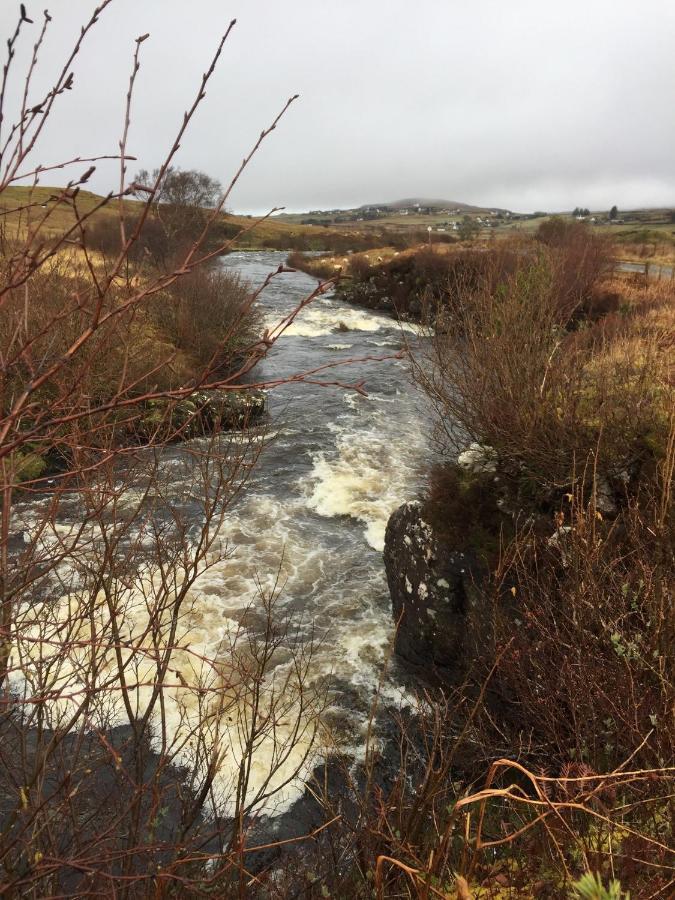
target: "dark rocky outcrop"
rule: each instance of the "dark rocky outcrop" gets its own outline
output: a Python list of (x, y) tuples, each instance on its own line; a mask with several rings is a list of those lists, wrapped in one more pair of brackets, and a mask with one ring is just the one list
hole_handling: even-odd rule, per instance
[(454, 551), (441, 545), (431, 525), (424, 519), (421, 504), (409, 503), (398, 508), (391, 516), (386, 529), (384, 559), (391, 598), (394, 621), (398, 623), (395, 645), (396, 653), (409, 664), (424, 670), (425, 676), (452, 682), (460, 675), (478, 637), (479, 610), (479, 593), (475, 585), (484, 573), (475, 555), (468, 551)]
[[(384, 558), (394, 622), (398, 625), (395, 642), (396, 654), (426, 678), (447, 683), (455, 682), (478, 657), (489, 656), (494, 611), (490, 597), (495, 596), (501, 613), (515, 613), (514, 599), (519, 591), (512, 572), (490, 585), (488, 575), (499, 560), (500, 546), (525, 525), (564, 556), (564, 536), (571, 528), (557, 520), (565, 504), (561, 489), (539, 494), (534, 500), (527, 493), (527, 482), (516, 472), (507, 473), (490, 448), (475, 443), (459, 455), (457, 464), (435, 472), (430, 497), (423, 503), (407, 503), (397, 509), (389, 519), (385, 535)], [(625, 488), (625, 477), (614, 480), (598, 475), (592, 498), (600, 518), (615, 519), (622, 501), (617, 486)]]

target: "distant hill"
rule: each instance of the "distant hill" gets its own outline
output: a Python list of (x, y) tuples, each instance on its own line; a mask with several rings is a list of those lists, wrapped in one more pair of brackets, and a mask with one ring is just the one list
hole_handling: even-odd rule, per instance
[(424, 215), (441, 216), (449, 214), (468, 214), (481, 215), (493, 213), (502, 214), (512, 214), (509, 210), (496, 207), (483, 207), (452, 200), (411, 197), (398, 200), (366, 204), (353, 208), (314, 209), (304, 213), (280, 213), (275, 218), (284, 219), (288, 221), (310, 223), (315, 222), (340, 224), (375, 220), (386, 222), (389, 217), (398, 217), (399, 211), (406, 210), (412, 221), (417, 213)]
[(437, 199), (432, 199), (420, 197), (413, 197), (389, 202), (369, 204), (364, 204), (360, 209), (372, 208), (389, 209), (403, 209), (407, 208), (411, 209), (417, 206), (429, 209), (434, 209), (439, 210), (446, 209), (459, 210), (467, 212), (481, 212), (489, 210), (493, 210), (501, 212), (506, 212), (507, 210), (494, 207), (481, 207), (453, 200)]

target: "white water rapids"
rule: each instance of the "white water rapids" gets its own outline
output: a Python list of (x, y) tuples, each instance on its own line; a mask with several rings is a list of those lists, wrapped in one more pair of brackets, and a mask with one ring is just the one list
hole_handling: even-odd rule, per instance
[[(260, 618), (261, 596), (281, 588), (275, 612), (295, 619), (295, 635), (314, 635), (315, 649), (306, 673), (311, 684), (331, 684), (320, 733), (329, 730), (358, 753), (394, 630), (381, 554), (387, 518), (396, 507), (416, 494), (426, 449), (426, 419), (421, 398), (411, 384), (404, 360), (353, 362), (326, 377), (352, 382), (365, 381), (368, 397), (334, 387), (292, 384), (269, 393), (269, 413), (275, 436), (264, 451), (247, 489), (229, 510), (219, 537), (228, 554), (199, 576), (189, 593), (176, 638), (175, 683), (165, 692), (166, 712), (178, 761), (192, 766), (196, 750), (182, 736), (206, 716), (210, 724), (208, 741), (217, 742), (223, 751), (217, 783), (219, 803), (227, 810), (244, 742), (246, 713), (235, 690), (224, 690), (217, 709), (204, 708), (204, 688), (226, 680), (227, 661), (243, 645), (242, 630)], [(344, 304), (328, 293), (302, 312), (255, 374), (256, 378), (289, 376), (335, 359), (395, 354), (404, 338), (395, 320)], [(290, 748), (282, 761), (272, 739), (261, 739), (255, 750), (249, 790), (253, 796), (276, 765), (272, 788), (280, 788), (260, 808), (277, 813), (287, 808), (303, 791), (303, 778), (315, 757), (305, 759), (313, 731), (297, 711), (298, 697), (292, 695), (274, 734)], [(76, 579), (61, 601), (45, 603), (13, 655), (25, 663), (12, 679), (12, 688), (27, 700), (36, 686), (24, 675), (42, 633), (57, 634), (79, 598)], [(52, 724), (66, 718), (86, 682), (87, 642), (64, 656), (57, 645), (41, 653), (52, 660)], [(156, 589), (157, 572), (140, 567), (128, 586), (118, 591), (125, 628), (142, 633), (148, 621), (148, 599)], [(260, 300), (269, 325), (286, 315), (316, 282), (300, 272), (276, 277)], [(223, 264), (256, 285), (285, 259), (283, 253), (241, 253), (229, 255)], [(292, 689), (293, 654), (281, 643), (271, 663), (270, 689)], [(178, 448), (169, 448), (164, 456), (178, 498), (191, 476)], [(402, 678), (393, 661), (381, 686), (384, 701), (395, 705), (406, 701)], [(39, 536), (42, 542), (64, 540), (76, 524), (76, 508), (63, 510), (55, 527)], [(19, 508), (19, 524), (29, 542), (42, 517), (44, 501)], [(153, 668), (137, 647), (128, 661), (139, 684), (152, 683)], [(82, 627), (106, 632), (107, 609), (102, 597)], [(124, 721), (119, 701), (95, 713), (109, 725)], [(142, 712), (152, 687), (136, 691), (137, 710)], [(115, 661), (110, 650), (109, 667), (113, 673)], [(315, 747), (321, 754), (323, 737)]]

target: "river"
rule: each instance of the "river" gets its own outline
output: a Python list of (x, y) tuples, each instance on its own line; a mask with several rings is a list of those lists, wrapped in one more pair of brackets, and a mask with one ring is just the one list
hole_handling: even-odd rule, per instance
[[(365, 383), (367, 397), (341, 388), (302, 384), (282, 386), (268, 393), (269, 417), (277, 436), (263, 454), (243, 502), (232, 511), (232, 521), (245, 539), (229, 563), (230, 577), (218, 586), (226, 610), (240, 603), (241, 589), (252, 598), (256, 577), (271, 583), (280, 564), (286, 578), (281, 604), (309, 618), (320, 640), (312, 666), (313, 677), (331, 676), (330, 722), (357, 756), (393, 636), (391, 609), (382, 556), (386, 523), (394, 508), (417, 495), (427, 453), (427, 416), (423, 399), (411, 381), (406, 360), (391, 359), (353, 363), (325, 372), (324, 379)], [(396, 321), (338, 300), (332, 291), (314, 301), (287, 330), (256, 373), (257, 379), (287, 377), (339, 359), (395, 355), (406, 342), (416, 343), (415, 330), (407, 325), (405, 335)], [(299, 271), (276, 277), (261, 298), (266, 324), (272, 326), (316, 286), (317, 280)], [(223, 264), (257, 285), (285, 259), (285, 254), (240, 252), (229, 255)], [(392, 659), (379, 689), (385, 703), (407, 703), (406, 676)], [(286, 795), (289, 803), (302, 788), (299, 784)]]
[[(191, 591), (192, 621), (182, 641), (204, 656), (223, 653), (228, 623), (240, 623), (259, 604), (261, 595), (281, 587), (274, 614), (296, 620), (295, 633), (313, 638), (314, 652), (306, 673), (309, 685), (329, 685), (328, 705), (323, 715), (323, 733), (329, 730), (342, 750), (359, 757), (376, 690), (383, 706), (401, 706), (410, 702), (404, 673), (393, 658), (385, 667), (394, 633), (382, 556), (385, 526), (391, 511), (418, 493), (428, 446), (425, 402), (412, 384), (405, 359), (354, 361), (325, 373), (325, 379), (365, 383), (367, 396), (339, 387), (295, 382), (268, 392), (268, 441), (245, 491), (228, 510), (222, 536), (228, 554), (200, 576)], [(411, 325), (404, 331), (393, 319), (344, 303), (331, 291), (314, 300), (284, 333), (255, 372), (256, 381), (285, 379), (333, 361), (395, 355), (407, 340), (414, 346), (419, 339)], [(292, 271), (275, 277), (259, 299), (266, 325), (272, 326), (285, 316), (316, 286), (315, 278)], [(300, 766), (308, 747), (300, 745), (281, 766), (275, 783), (284, 786), (263, 808), (269, 814), (282, 814), (304, 792), (303, 776), (288, 780), (297, 765), (306, 774), (318, 757), (312, 756)], [(220, 262), (256, 287), (286, 259), (278, 252), (237, 252)], [(185, 507), (184, 494), (191, 475), (181, 467), (189, 457), (176, 446), (164, 450), (164, 462), (173, 468), (170, 502)], [(229, 716), (220, 738), (227, 746), (220, 796), (225, 798), (236, 768), (238, 736)], [(169, 718), (180, 730), (188, 709), (189, 693), (178, 684), (165, 695)], [(46, 500), (17, 505), (16, 523), (27, 534), (39, 527)], [(275, 749), (263, 740), (256, 751), (250, 790), (264, 783)], [(137, 608), (144, 610), (143, 596), (154, 574), (148, 572), (129, 591), (125, 619), (133, 630)], [(78, 519), (77, 498), (63, 497), (55, 529), (60, 541)], [(59, 683), (71, 689), (77, 666), (60, 660)], [(153, 680), (153, 672), (145, 661), (138, 680)], [(17, 674), (14, 689), (25, 694), (30, 690)], [(278, 653), (280, 671), (289, 665), (288, 654)], [(189, 682), (190, 660), (179, 663)]]

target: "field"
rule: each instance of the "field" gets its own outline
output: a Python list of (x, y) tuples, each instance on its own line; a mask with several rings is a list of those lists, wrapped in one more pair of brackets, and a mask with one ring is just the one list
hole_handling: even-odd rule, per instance
[[(393, 213), (361, 221), (341, 221), (328, 225), (319, 224), (316, 220), (330, 214), (281, 214), (256, 223), (255, 217), (223, 213), (218, 222), (234, 235), (239, 228), (243, 233), (234, 243), (241, 249), (335, 250), (340, 255), (348, 249), (363, 250), (393, 244), (399, 248), (419, 244), (430, 226), (430, 242), (454, 241), (457, 235), (451, 226), (463, 216), (438, 213), (401, 215)], [(605, 215), (605, 223), (593, 225), (595, 231), (612, 239), (616, 246), (616, 259), (627, 262), (671, 265), (675, 261), (675, 224), (669, 222), (670, 209), (638, 210), (621, 214), (618, 224), (606, 225), (606, 214), (593, 213), (600, 223)], [(29, 227), (40, 230), (46, 237), (52, 237), (75, 225), (76, 219), (72, 201), (57, 201), (61, 187), (9, 187), (4, 192), (0, 211), (8, 237)], [(490, 226), (480, 228), (478, 241), (533, 233), (550, 216), (534, 216), (511, 220), (484, 214), (480, 217), (491, 222)], [(105, 222), (113, 223), (119, 212), (119, 201), (105, 202), (105, 197), (81, 189), (75, 201), (80, 216), (90, 216), (90, 226)], [(123, 201), (126, 214), (133, 219), (140, 211), (142, 202), (130, 199)], [(303, 224), (302, 220), (314, 220), (314, 224)]]
[[(411, 244), (420, 242), (420, 233), (431, 229), (431, 242), (458, 236), (452, 225), (459, 222), (466, 214), (483, 219), (479, 234), (479, 240), (494, 237), (500, 238), (534, 233), (542, 223), (549, 219), (551, 215), (495, 216), (488, 210), (471, 209), (453, 214), (438, 212), (402, 215), (396, 211), (380, 214), (372, 218), (361, 217), (362, 209), (336, 212), (296, 214), (282, 214), (274, 219), (301, 228), (303, 222), (325, 223), (340, 219), (332, 227), (364, 233), (384, 230), (403, 238), (409, 234)], [(675, 223), (670, 221), (672, 211), (668, 208), (620, 211), (616, 223), (608, 223), (608, 211), (591, 211), (591, 227), (598, 233), (608, 236), (617, 244), (616, 257), (621, 261), (641, 263), (671, 264), (675, 259)], [(343, 216), (357, 217), (350, 221), (342, 221)], [(561, 214), (568, 220), (572, 217), (568, 214)]]
[[(18, 229), (37, 228), (47, 236), (61, 235), (77, 221), (71, 202), (54, 202), (63, 189), (58, 187), (26, 187), (16, 186), (4, 189), (0, 210), (8, 236), (13, 236)], [(236, 242), (239, 248), (258, 248), (278, 244), (280, 249), (290, 248), (293, 244), (306, 238), (319, 243), (325, 238), (327, 247), (338, 229), (289, 223), (272, 218), (256, 224), (252, 231)], [(105, 220), (112, 221), (118, 216), (119, 208), (118, 200), (105, 204), (105, 197), (81, 189), (75, 201), (80, 216), (91, 215), (91, 224)], [(255, 219), (250, 216), (241, 216), (225, 213), (219, 218), (222, 223), (245, 230), (254, 225)], [(140, 214), (143, 202), (135, 200), (123, 200), (125, 210), (130, 217)]]

